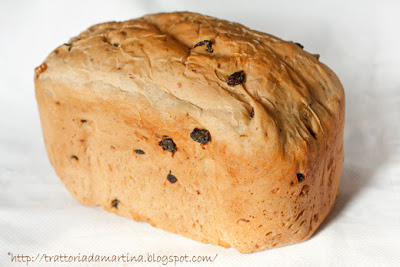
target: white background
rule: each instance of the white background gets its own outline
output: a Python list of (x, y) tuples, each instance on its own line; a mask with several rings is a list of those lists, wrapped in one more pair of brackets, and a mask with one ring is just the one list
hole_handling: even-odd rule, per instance
[[(133, 255), (152, 253), (159, 255), (218, 255), (212, 266), (399, 266), (400, 262), (400, 45), (400, 1), (271, 1), (210, 1), (206, 0), (192, 1), (185, 0), (165, 1), (2, 1), (0, 3), (0, 238), (0, 266), (26, 266), (26, 264), (11, 263), (9, 253), (34, 256), (38, 253), (75, 255), (89, 253), (108, 255), (126, 253)], [(284, 39), (302, 43), (307, 51), (320, 54), (320, 59), (338, 74), (346, 90), (345, 160), (339, 197), (332, 212), (314, 236), (304, 243), (243, 256), (235, 250), (204, 244), (108, 213), (99, 208), (84, 206), (71, 197), (57, 177), (48, 161), (43, 142), (37, 108), (34, 96), (33, 71), (53, 49), (93, 24), (111, 20), (123, 20), (138, 17), (147, 13), (188, 10), (238, 22), (255, 29), (273, 34)], [(28, 266), (55, 266), (50, 264), (31, 264)], [(109, 266), (128, 266), (120, 264), (109, 264)], [(63, 264), (60, 266), (75, 266), (75, 264)], [(192, 262), (189, 266), (201, 266)]]

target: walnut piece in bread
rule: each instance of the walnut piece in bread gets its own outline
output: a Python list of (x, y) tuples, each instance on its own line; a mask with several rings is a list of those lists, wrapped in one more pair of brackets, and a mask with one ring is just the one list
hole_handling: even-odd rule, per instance
[(95, 25), (52, 52), (36, 72), (35, 78), (36, 94), (46, 147), (51, 164), (71, 194), (84, 204), (101, 206), (108, 211), (139, 221), (145, 221), (156, 227), (203, 242), (235, 248), (244, 254), (307, 240), (315, 231), (330, 211), (338, 193), (343, 157), (344, 91), (336, 75), (313, 55), (303, 50), (301, 46), (258, 31), (251, 30), (239, 24), (188, 12), (178, 12), (148, 15), (138, 19), (122, 22), (112, 22)]

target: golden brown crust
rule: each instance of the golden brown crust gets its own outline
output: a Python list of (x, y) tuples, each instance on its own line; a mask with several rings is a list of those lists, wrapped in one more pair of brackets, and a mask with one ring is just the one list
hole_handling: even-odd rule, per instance
[[(69, 44), (58, 47), (45, 61), (47, 68), (37, 73), (35, 84), (45, 141), (51, 163), (71, 193), (84, 203), (102, 206), (106, 209), (129, 218), (147, 221), (153, 225), (204, 242), (235, 247), (241, 252), (246, 253), (302, 241), (310, 237), (331, 209), (338, 191), (343, 155), (344, 97), (343, 89), (335, 74), (313, 56), (294, 44), (263, 33), (251, 30), (241, 25), (193, 13), (182, 12), (150, 15), (136, 20), (95, 25), (71, 40)], [(204, 145), (194, 141), (189, 134), (196, 128), (208, 130), (212, 140)], [(179, 149), (172, 153), (158, 144), (168, 135)], [(178, 180), (172, 183), (166, 178), (170, 172)], [(230, 76), (243, 70), (243, 75)], [(146, 154), (135, 153), (138, 148)]]

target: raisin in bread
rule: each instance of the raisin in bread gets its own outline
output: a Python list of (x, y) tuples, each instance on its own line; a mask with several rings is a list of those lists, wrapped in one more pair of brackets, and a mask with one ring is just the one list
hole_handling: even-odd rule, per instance
[(173, 232), (202, 242), (235, 248), (244, 254), (298, 242), (309, 239), (330, 211), (337, 197), (343, 159), (344, 91), (336, 75), (315, 56), (303, 50), (301, 45), (250, 29), (239, 24), (193, 13), (179, 12), (148, 15), (138, 19), (122, 22), (112, 22), (95, 25), (54, 50), (36, 71), (35, 80), (36, 94), (47, 152), (56, 172), (72, 195), (84, 204), (102, 206), (105, 210)]

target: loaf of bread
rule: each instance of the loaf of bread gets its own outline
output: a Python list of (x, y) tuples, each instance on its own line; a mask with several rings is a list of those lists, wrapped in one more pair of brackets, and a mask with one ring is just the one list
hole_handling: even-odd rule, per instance
[(101, 206), (106, 210), (137, 221), (145, 221), (156, 227), (203, 242), (235, 248), (244, 254), (307, 240), (315, 231), (330, 211), (337, 196), (343, 159), (344, 91), (336, 75), (315, 56), (305, 51), (301, 45), (250, 29), (238, 24), (194, 13), (179, 12), (148, 15), (138, 19), (121, 22), (112, 22), (95, 25), (54, 50), (36, 70), (35, 77), (36, 94), (46, 147), (51, 164), (71, 194), (84, 204)]

